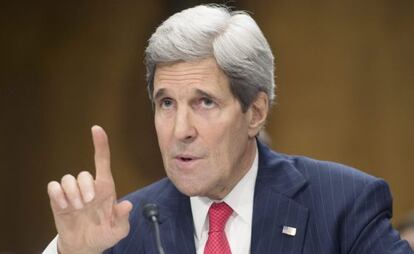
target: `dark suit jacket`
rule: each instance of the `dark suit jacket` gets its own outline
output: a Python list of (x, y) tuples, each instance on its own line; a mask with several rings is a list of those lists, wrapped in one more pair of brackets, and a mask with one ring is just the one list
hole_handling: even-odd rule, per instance
[[(413, 254), (407, 242), (400, 240), (399, 234), (393, 229), (390, 223), (392, 212), (392, 198), (387, 184), (382, 180), (345, 166), (336, 163), (319, 161), (304, 157), (297, 157), (279, 154), (272, 151), (263, 144), (258, 143), (259, 155), (259, 166), (255, 190), (252, 229), (251, 254), (335, 254), (386, 254)], [(156, 254), (155, 238), (152, 226), (142, 214), (142, 205), (149, 202), (158, 204), (160, 215), (160, 228), (162, 243), (167, 254), (194, 254), (195, 250), (192, 213), (189, 198), (178, 191), (169, 179), (166, 178), (147, 187), (137, 191), (125, 197), (135, 205), (130, 216), (131, 229), (129, 235), (106, 253), (136, 253)], [(289, 226), (298, 229), (294, 237), (282, 233), (283, 226)]]

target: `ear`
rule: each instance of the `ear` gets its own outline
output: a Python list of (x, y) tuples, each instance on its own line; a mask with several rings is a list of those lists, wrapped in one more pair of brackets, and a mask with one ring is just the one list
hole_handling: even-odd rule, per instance
[(250, 106), (248, 110), (250, 115), (249, 123), (248, 132), (249, 137), (252, 138), (256, 136), (259, 132), (265, 123), (267, 116), (269, 107), (268, 102), (268, 98), (267, 94), (263, 92), (259, 92), (256, 96), (256, 97)]

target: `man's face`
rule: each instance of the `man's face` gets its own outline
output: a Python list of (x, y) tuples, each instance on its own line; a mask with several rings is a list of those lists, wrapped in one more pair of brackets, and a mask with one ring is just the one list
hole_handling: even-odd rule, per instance
[(250, 125), (252, 118), (251, 108), (244, 114), (240, 104), (230, 91), (229, 80), (212, 57), (203, 60), (162, 65), (157, 66), (154, 78), (155, 125), (164, 165), (168, 176), (179, 190), (189, 196), (206, 196), (213, 199), (221, 199), (228, 194), (231, 190), (250, 168), (255, 154), (255, 134)]

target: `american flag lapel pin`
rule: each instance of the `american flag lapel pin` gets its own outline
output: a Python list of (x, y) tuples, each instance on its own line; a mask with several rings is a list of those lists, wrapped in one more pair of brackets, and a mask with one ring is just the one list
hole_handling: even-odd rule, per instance
[(298, 230), (294, 227), (284, 226), (283, 225), (282, 234), (285, 234), (291, 236), (295, 236), (297, 231)]

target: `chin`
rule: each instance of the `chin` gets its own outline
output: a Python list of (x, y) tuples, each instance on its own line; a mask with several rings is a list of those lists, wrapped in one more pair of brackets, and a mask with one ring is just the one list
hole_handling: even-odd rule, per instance
[(171, 179), (174, 184), (179, 191), (185, 195), (190, 197), (197, 196), (203, 196), (204, 193), (203, 188), (199, 188), (201, 187), (200, 184), (194, 183), (189, 182), (191, 181), (186, 181), (182, 184), (178, 183), (178, 182)]
[(172, 170), (168, 171), (167, 170), (167, 175), (170, 180), (179, 191), (183, 194), (190, 197), (194, 196), (198, 196), (202, 194), (203, 187), (199, 184), (203, 182), (198, 181), (192, 177), (187, 176), (180, 174), (174, 174), (177, 173)]
[(177, 188), (180, 192), (189, 197), (200, 196), (202, 195), (202, 191), (201, 193), (200, 191), (189, 188), (181, 187), (178, 186)]

